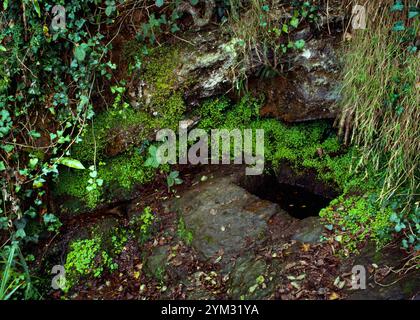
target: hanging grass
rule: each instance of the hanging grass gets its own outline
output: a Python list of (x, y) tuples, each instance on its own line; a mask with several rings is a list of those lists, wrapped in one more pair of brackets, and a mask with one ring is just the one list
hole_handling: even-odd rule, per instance
[(419, 190), (420, 136), (420, 107), (419, 82), (420, 58), (415, 46), (416, 36), (419, 32), (419, 19), (414, 14), (415, 1), (391, 1), (369, 1), (367, 13), (367, 30), (354, 30), (344, 55), (344, 64), (342, 98), (343, 110), (340, 123), (341, 132), (345, 135), (345, 140), (361, 147), (362, 151), (361, 164), (373, 164), (381, 184), (380, 200), (386, 200), (396, 196), (405, 196), (407, 206), (412, 206)]

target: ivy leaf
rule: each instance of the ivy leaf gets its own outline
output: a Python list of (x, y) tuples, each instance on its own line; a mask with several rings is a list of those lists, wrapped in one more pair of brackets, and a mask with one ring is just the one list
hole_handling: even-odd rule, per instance
[(333, 229), (333, 225), (329, 224), (330, 225), (325, 225), (325, 228), (330, 231), (334, 230)]
[(29, 167), (31, 168), (35, 168), (36, 164), (37, 165), (39, 160), (37, 159), (39, 158), (31, 158), (29, 161)]
[(180, 29), (177, 24), (173, 24), (171, 28), (171, 33), (175, 33), (180, 30)]
[(406, 228), (405, 224), (403, 223), (398, 223), (395, 227), (395, 231), (398, 232), (402, 231), (401, 230)]
[(15, 234), (16, 238), (20, 238), (22, 239), (26, 237), (26, 234), (23, 228), (21, 228), (17, 230)]
[(174, 179), (178, 177), (179, 176), (179, 172), (177, 171), (172, 171), (169, 176)]
[(156, 0), (156, 2), (155, 2), (157, 7), (162, 7), (164, 3), (164, 0)]
[(9, 144), (10, 145), (4, 145), (0, 147), (8, 153), (10, 152), (14, 149), (13, 145)]
[(394, 212), (393, 212), (390, 217), (390, 221), (393, 222), (398, 222), (399, 220), (399, 219), (396, 213)]
[(36, 178), (38, 179), (34, 180), (33, 184), (33, 188), (38, 189), (36, 188), (41, 188), (43, 185), (45, 181), (43, 178)]
[(151, 146), (150, 146), (148, 151), (149, 155), (149, 156), (145, 162), (144, 164), (147, 168), (148, 167), (158, 168), (160, 164), (157, 157), (157, 147), (153, 145)]
[(290, 22), (290, 25), (295, 28), (297, 28), (299, 23), (299, 19), (297, 17), (293, 17)]
[(85, 169), (85, 168), (82, 163), (78, 160), (70, 158), (65, 157), (60, 159), (59, 163), (68, 167), (81, 170)]
[(111, 16), (112, 12), (113, 13), (115, 7), (111, 6), (107, 6), (105, 10), (106, 17), (107, 15), (108, 17)]
[(85, 47), (82, 45), (80, 45), (76, 47), (74, 52), (76, 59), (80, 62), (84, 60), (86, 56), (86, 54)]
[(7, 50), (4, 46), (0, 45), (0, 51), (4, 52), (8, 51)]
[(403, 11), (404, 7), (404, 5), (403, 5), (401, 0), (397, 0), (395, 4), (391, 7), (391, 12), (399, 11)]
[(41, 136), (41, 134), (34, 130), (31, 130), (29, 133), (30, 136), (34, 138), (40, 138)]
[(199, 0), (191, 0), (190, 3), (194, 6), (198, 4)]
[(416, 7), (411, 7), (408, 13), (408, 18), (411, 19), (416, 17), (419, 13), (419, 9)]
[(0, 161), (0, 171), (4, 171), (6, 169), (5, 165), (3, 161)]
[(408, 52), (411, 53), (416, 53), (417, 51), (417, 46), (409, 46), (408, 48)]
[(294, 44), (296, 49), (303, 49), (305, 45), (305, 40), (302, 39), (297, 41)]
[(404, 31), (405, 29), (405, 25), (403, 21), (399, 21), (395, 23), (392, 29), (394, 31)]
[(46, 223), (47, 224), (56, 222), (58, 220), (56, 216), (54, 214), (50, 214), (48, 213), (43, 216), (44, 223)]

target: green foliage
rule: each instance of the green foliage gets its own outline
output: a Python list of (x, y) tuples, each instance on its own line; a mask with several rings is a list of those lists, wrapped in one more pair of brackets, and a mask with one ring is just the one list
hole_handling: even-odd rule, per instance
[(48, 213), (44, 215), (43, 216), (43, 220), (46, 226), (47, 226), (47, 230), (51, 232), (58, 232), (60, 227), (62, 226), (62, 224), (59, 219), (58, 217), (53, 214)]
[[(390, 222), (393, 228), (394, 233), (402, 239), (402, 246), (405, 250), (410, 251), (420, 251), (420, 213), (419, 202), (416, 202), (409, 210), (403, 211), (406, 206), (406, 201), (411, 201), (410, 196), (407, 196), (407, 192), (405, 196), (395, 197), (390, 201), (389, 205), (394, 211), (390, 218)], [(401, 214), (402, 211), (405, 214)]]
[(11, 245), (5, 245), (0, 252), (0, 300), (7, 300), (14, 299), (18, 297), (26, 299), (35, 299), (39, 297), (39, 294), (34, 290), (33, 283), (30, 276), (28, 267), (20, 249), (18, 241), (12, 241)]
[[(333, 201), (330, 206), (322, 211), (321, 215), (328, 224), (335, 227), (336, 234), (343, 245), (343, 252), (347, 253), (356, 250), (359, 244), (367, 239), (372, 238), (380, 248), (392, 239), (393, 222), (389, 219), (396, 208), (382, 205), (377, 201), (378, 186), (373, 174), (368, 174), (369, 180), (364, 175), (364, 170), (353, 170), (355, 160), (360, 158), (360, 150), (356, 147), (347, 148), (342, 145), (339, 138), (328, 122), (322, 121), (288, 126), (274, 119), (260, 119), (258, 114), (261, 101), (245, 95), (240, 102), (233, 106), (224, 98), (217, 99), (204, 103), (199, 113), (204, 119), (199, 125), (207, 131), (213, 128), (243, 128), (264, 129), (265, 161), (271, 163), (274, 168), (284, 162), (292, 166), (297, 173), (310, 169), (316, 171), (320, 180), (335, 184), (344, 194)], [(405, 245), (412, 247), (416, 245), (417, 238), (412, 234)], [(408, 231), (403, 222), (395, 220), (401, 232)], [(367, 172), (372, 173), (373, 169), (371, 165), (366, 168)], [(366, 196), (355, 196), (356, 191), (358, 195), (365, 192)]]
[(73, 159), (66, 157), (62, 157), (58, 162), (61, 164), (71, 168), (78, 169), (82, 170), (85, 169), (85, 168), (81, 162), (75, 159)]
[(140, 243), (142, 244), (149, 240), (153, 232), (154, 225), (156, 221), (156, 217), (150, 207), (145, 207), (140, 215), (135, 216), (130, 222), (130, 225), (134, 228), (135, 232), (139, 232), (138, 238)]
[(172, 187), (175, 185), (178, 185), (183, 183), (183, 181), (179, 176), (179, 172), (177, 171), (171, 171), (167, 176), (167, 180), (168, 192), (170, 192)]
[[(147, 158), (145, 161), (135, 146), (144, 146), (150, 136), (159, 128), (168, 128), (175, 129), (185, 109), (185, 105), (181, 93), (173, 89), (174, 82), (173, 69), (177, 61), (176, 58), (177, 50), (163, 47), (158, 50), (151, 50), (146, 57), (137, 47), (129, 55), (129, 60), (133, 60), (134, 55), (148, 62), (141, 68), (142, 76), (150, 85), (153, 91), (153, 99), (151, 103), (141, 102), (141, 108), (134, 108), (124, 101), (125, 87), (119, 85), (111, 87), (111, 92), (116, 95), (113, 105), (110, 109), (101, 113), (95, 117), (90, 126), (83, 131), (79, 139), (82, 143), (74, 144), (71, 150), (72, 157), (85, 164), (92, 164), (89, 168), (90, 172), (84, 171), (60, 170), (60, 175), (57, 181), (55, 191), (56, 195), (69, 195), (81, 199), (89, 208), (93, 208), (102, 201), (107, 200), (103, 195), (121, 189), (128, 193), (135, 184), (141, 184), (151, 181), (157, 168), (165, 171), (167, 166), (159, 166), (156, 156), (156, 146), (150, 145)], [(121, 141), (121, 136), (124, 141), (125, 152), (111, 158), (107, 154), (107, 148), (116, 146), (114, 141)]]
[(131, 229), (119, 228), (115, 228), (111, 237), (112, 253), (116, 255), (122, 253), (124, 247), (128, 241), (133, 235), (133, 231)]
[(98, 237), (91, 239), (86, 239), (74, 241), (70, 246), (70, 250), (67, 256), (65, 265), (66, 275), (65, 290), (66, 292), (79, 282), (80, 278), (92, 276), (96, 278), (100, 277), (105, 270), (113, 271), (117, 269), (118, 265), (114, 263), (108, 253), (101, 248), (102, 240)]
[[(235, 5), (233, 1), (229, 1), (232, 12), (228, 27), (237, 40), (238, 38), (242, 48), (241, 52), (243, 57), (241, 62), (245, 64), (252, 64), (256, 62), (252, 60), (257, 56), (263, 66), (258, 72), (259, 77), (271, 77), (278, 74), (278, 68), (281, 62), (281, 56), (292, 50), (302, 50), (306, 44), (303, 39), (292, 41), (290, 35), (302, 24), (306, 22), (312, 24), (317, 21), (319, 8), (308, 1), (292, 1), (289, 11), (280, 18), (278, 14), (272, 12), (271, 7), (265, 1), (259, 0), (246, 2), (240, 6), (242, 10), (234, 10)], [(241, 64), (239, 64), (237, 70), (238, 83), (246, 78)]]
[[(47, 205), (46, 183), (50, 177), (57, 177), (59, 165), (68, 166), (83, 169), (80, 159), (70, 158), (69, 147), (79, 141), (78, 136), (94, 113), (91, 101), (92, 88), (97, 86), (99, 78), (110, 79), (112, 70), (116, 68), (109, 60), (108, 51), (110, 47), (101, 31), (101, 26), (107, 22), (101, 20), (101, 7), (98, 0), (82, 0), (60, 1), (3, 1), (3, 10), (0, 15), (0, 136), (2, 143), (0, 150), (1, 161), (0, 170), (7, 168), (8, 174), (2, 175), (0, 186), (7, 196), (0, 198), (1, 218), (11, 222), (8, 227), (11, 236), (18, 241), (20, 246), (31, 241), (35, 241), (42, 228), (31, 228), (38, 221), (50, 231), (57, 231), (59, 222)], [(66, 12), (66, 29), (50, 30), (52, 7), (58, 4), (64, 5)], [(0, 254), (5, 250), (3, 244), (0, 247)], [(42, 220), (36, 215), (43, 212)], [(18, 291), (22, 291), (26, 286), (22, 285)], [(13, 275), (20, 279), (19, 273)]]
[(205, 102), (198, 112), (203, 119), (198, 126), (208, 131), (212, 128), (241, 129), (250, 128), (264, 130), (265, 148), (264, 158), (275, 167), (284, 161), (290, 163), (298, 171), (311, 168), (317, 171), (320, 179), (329, 182), (335, 183), (342, 189), (350, 189), (361, 181), (356, 179), (355, 174), (349, 170), (356, 153), (356, 149), (345, 150), (336, 134), (332, 130), (328, 123), (322, 121), (288, 126), (274, 119), (259, 119), (259, 107), (262, 101), (246, 95), (234, 107), (224, 98), (217, 99)]
[(185, 222), (183, 218), (181, 216), (178, 221), (178, 223), (177, 234), (180, 239), (184, 241), (187, 245), (191, 245), (193, 239), (193, 235), (192, 231), (188, 230), (185, 224)]
[[(419, 60), (417, 54), (416, 41), (420, 25), (418, 19), (414, 19), (416, 10), (407, 6), (408, 1), (395, 1), (392, 7), (384, 6), (379, 2), (371, 3), (376, 12), (370, 13), (377, 19), (371, 21), (369, 29), (355, 33), (344, 53), (343, 85), (341, 106), (342, 110), (341, 126), (346, 139), (359, 148), (359, 156), (354, 167), (366, 169), (366, 177), (378, 186), (379, 202), (385, 204), (396, 202), (401, 204), (396, 213), (398, 217), (393, 219), (397, 227), (395, 235), (403, 236), (403, 247), (415, 248), (418, 237), (418, 218), (416, 214), (417, 201), (420, 184), (418, 179), (420, 158), (419, 147), (419, 121), (414, 120), (420, 118), (418, 81)], [(404, 229), (399, 221), (404, 221)]]
[(160, 164), (157, 154), (157, 148), (155, 145), (151, 145), (148, 150), (148, 157), (146, 160), (144, 165), (147, 167), (157, 168), (161, 165)]
[[(88, 171), (74, 171), (70, 169), (62, 171), (56, 182), (54, 191), (56, 195), (65, 195), (74, 197), (83, 200), (88, 208), (93, 208), (102, 201), (107, 200), (105, 196), (110, 194), (105, 191), (114, 192), (121, 190), (129, 193), (131, 189), (135, 184), (143, 184), (152, 180), (155, 173), (155, 169), (144, 166), (144, 158), (134, 150), (110, 159), (106, 162), (100, 162), (97, 171), (97, 175), (103, 181), (101, 186), (98, 185), (97, 178), (92, 178)], [(96, 187), (92, 189), (91, 179), (96, 179)]]
[(2, 275), (0, 285), (0, 300), (9, 300), (10, 298), (22, 284), (19, 284), (19, 279), (15, 278), (10, 281), (11, 274), (12, 270), (12, 266), (14, 259), (16, 249), (18, 249), (16, 241), (9, 248), (9, 253), (5, 262), (4, 260), (4, 268), (2, 268), (1, 273)]
[(177, 62), (177, 49), (162, 47), (157, 50), (151, 50), (146, 56), (140, 49), (140, 45), (136, 42), (130, 45), (130, 52), (126, 53), (131, 64), (138, 58), (145, 62), (139, 70), (140, 76), (150, 87), (153, 97), (152, 101), (139, 101), (139, 106), (135, 108), (131, 107), (125, 100), (125, 87), (115, 86), (110, 89), (116, 96), (111, 108), (95, 117), (91, 125), (82, 134), (80, 138), (82, 142), (73, 146), (72, 151), (73, 157), (85, 163), (93, 163), (94, 159), (101, 161), (108, 157), (106, 149), (122, 137), (126, 143), (128, 149), (140, 145), (159, 129), (166, 128), (175, 129), (185, 110), (185, 104), (180, 92), (174, 90), (174, 77), (173, 72)]
[(200, 124), (200, 128), (204, 129), (204, 130), (208, 131), (213, 128), (218, 128), (222, 126), (225, 120), (225, 115), (226, 111), (230, 108), (229, 100), (223, 97), (221, 98), (217, 98), (212, 100), (208, 100), (201, 105), (197, 115), (201, 117)]
[[(177, 33), (180, 29), (176, 22), (181, 18), (182, 13), (178, 12), (176, 9), (180, 3), (179, 1), (166, 1), (166, 7), (164, 11), (166, 13), (151, 13), (148, 17), (148, 22), (141, 24), (141, 31), (137, 33), (136, 37), (139, 41), (143, 42), (147, 41), (152, 45), (156, 43), (158, 37), (166, 31), (173, 33)], [(156, 6), (160, 8), (164, 6), (164, 0), (156, 0)], [(172, 12), (171, 14), (167, 16), (167, 12)]]
[(363, 196), (353, 196), (343, 195), (331, 202), (329, 207), (321, 210), (320, 216), (325, 219), (326, 223), (331, 226), (330, 229), (334, 228), (335, 240), (341, 243), (343, 247), (343, 253), (347, 254), (352, 251), (357, 250), (358, 246), (369, 238), (375, 241), (379, 249), (391, 240), (391, 222), (390, 218), (395, 214), (390, 207), (382, 207), (377, 201), (377, 195), (368, 193)]
[(88, 183), (88, 187), (87, 185), (86, 190), (90, 192), (94, 190), (96, 190), (103, 185), (103, 179), (98, 178), (98, 173), (95, 167), (93, 165), (89, 167), (90, 172), (89, 173), (90, 180), (89, 178)]

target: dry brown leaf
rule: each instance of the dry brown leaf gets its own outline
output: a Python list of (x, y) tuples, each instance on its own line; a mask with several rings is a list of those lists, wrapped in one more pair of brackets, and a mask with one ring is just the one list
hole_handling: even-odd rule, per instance
[(310, 248), (310, 244), (304, 243), (303, 245), (302, 243), (301, 251), (304, 252), (308, 252)]

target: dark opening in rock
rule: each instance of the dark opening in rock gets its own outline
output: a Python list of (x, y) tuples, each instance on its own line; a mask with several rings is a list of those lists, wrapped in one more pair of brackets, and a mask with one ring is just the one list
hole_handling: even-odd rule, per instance
[(282, 209), (286, 211), (292, 216), (299, 219), (303, 219), (307, 217), (319, 215), (319, 211), (327, 206), (331, 200), (331, 198), (313, 193), (304, 186), (288, 184), (279, 182), (275, 175), (267, 175), (262, 178), (260, 177), (258, 182), (253, 179), (247, 179), (246, 183), (243, 183), (243, 187), (255, 195), (262, 199), (277, 203)]

